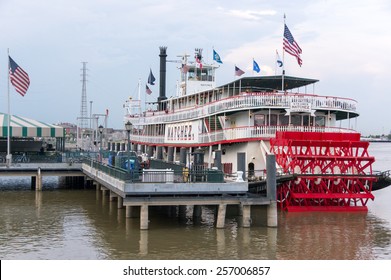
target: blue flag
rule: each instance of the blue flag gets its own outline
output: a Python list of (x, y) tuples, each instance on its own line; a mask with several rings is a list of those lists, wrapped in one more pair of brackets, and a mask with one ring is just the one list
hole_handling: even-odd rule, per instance
[(259, 66), (255, 60), (253, 58), (253, 71), (257, 72), (258, 73), (261, 71)]
[(218, 53), (213, 49), (213, 60), (215, 60), (217, 62), (222, 64), (224, 62), (222, 62), (220, 57)]
[(153, 74), (151, 69), (150, 68), (150, 73), (148, 79), (148, 84), (153, 85), (154, 85), (155, 79), (155, 78)]

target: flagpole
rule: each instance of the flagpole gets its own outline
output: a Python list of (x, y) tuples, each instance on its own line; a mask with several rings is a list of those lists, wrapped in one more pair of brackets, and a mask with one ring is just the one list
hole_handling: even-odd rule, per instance
[(234, 77), (233, 90), (233, 95), (235, 95), (235, 86), (236, 72), (236, 64), (235, 66)]
[[(149, 111), (147, 109), (147, 98), (148, 94), (145, 94), (144, 107), (145, 107), (144, 110), (145, 112)], [(146, 85), (147, 87), (147, 84)]]
[(9, 48), (7, 49), (8, 57), (8, 69), (7, 73), (8, 73), (7, 92), (8, 113), (7, 128), (7, 152), (6, 159), (7, 167), (10, 167), (12, 159), (12, 157), (10, 151), (10, 121), (11, 117), (10, 112), (10, 69), (9, 52)]
[(138, 86), (138, 97), (139, 107), (139, 111), (140, 117), (142, 112), (141, 103), (141, 80), (139, 77)]
[[(282, 67), (283, 65), (282, 74), (282, 90), (284, 93), (284, 84), (285, 68), (285, 58), (284, 60), (285, 54), (285, 49), (283, 46), (283, 55), (282, 53), (283, 59), (282, 57), (283, 61), (283, 63)], [(285, 12), (284, 14), (284, 31), (285, 33), (286, 17)]]

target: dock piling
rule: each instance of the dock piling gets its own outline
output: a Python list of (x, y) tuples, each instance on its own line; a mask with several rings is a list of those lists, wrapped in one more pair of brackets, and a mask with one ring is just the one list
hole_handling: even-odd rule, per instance
[(225, 226), (226, 207), (228, 205), (224, 204), (219, 204), (218, 207), (217, 220), (216, 224), (216, 228), (224, 228)]
[(147, 230), (148, 228), (149, 222), (148, 207), (150, 206), (146, 205), (142, 205), (140, 208), (140, 230)]
[(193, 210), (193, 218), (199, 219), (200, 218), (202, 214), (202, 210), (201, 205), (194, 205)]
[(270, 227), (277, 227), (278, 224), (277, 219), (277, 213), (276, 190), (276, 162), (275, 155), (273, 154), (268, 154), (266, 158), (267, 176), (267, 196), (270, 200), (270, 204), (267, 207), (267, 225)]
[(118, 209), (122, 209), (123, 207), (123, 198), (121, 196), (117, 196), (117, 207)]
[(36, 183), (36, 191), (42, 191), (42, 179), (41, 168), (38, 168), (37, 172)]
[(249, 205), (243, 205), (242, 210), (242, 226), (245, 228), (250, 227), (251, 223), (251, 206)]

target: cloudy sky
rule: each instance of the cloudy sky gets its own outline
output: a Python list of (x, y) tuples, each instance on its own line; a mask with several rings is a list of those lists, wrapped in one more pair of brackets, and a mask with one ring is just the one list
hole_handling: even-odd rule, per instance
[[(168, 59), (175, 60), (178, 55), (185, 53), (193, 54), (194, 48), (203, 48), (205, 59), (211, 62), (213, 47), (224, 61), (217, 73), (217, 85), (233, 80), (234, 64), (238, 65), (248, 75), (252, 75), (252, 57), (256, 59), (262, 70), (260, 75), (273, 75), (275, 70), (275, 50), (282, 51), (283, 15), (286, 14), (286, 23), (302, 49), (303, 64), (300, 68), (292, 56), (285, 55), (286, 75), (320, 79), (314, 93), (352, 98), (358, 101), (360, 114), (356, 127), (363, 135), (389, 133), (391, 129), (390, 113), (391, 109), (391, 93), (388, 87), (391, 57), (391, 2), (387, 0), (301, 0), (297, 1), (227, 0), (200, 0), (196, 1), (178, 0), (136, 0), (0, 0), (0, 112), (7, 112), (7, 51), (9, 47), (11, 57), (30, 75), (31, 85), (25, 97), (20, 96), (11, 86), (11, 113), (49, 123), (68, 122), (75, 123), (80, 114), (81, 94), (81, 61), (88, 62), (87, 106), (89, 115), (90, 101), (93, 101), (93, 113), (102, 114), (109, 110), (109, 127), (123, 128), (123, 103), (130, 96), (137, 97), (137, 85), (139, 78), (145, 84), (150, 67), (158, 79), (159, 68), (159, 46), (167, 46)], [(179, 75), (174, 62), (167, 65), (167, 96), (175, 95), (175, 85)], [(158, 83), (152, 87), (153, 93), (148, 102), (158, 96)]]

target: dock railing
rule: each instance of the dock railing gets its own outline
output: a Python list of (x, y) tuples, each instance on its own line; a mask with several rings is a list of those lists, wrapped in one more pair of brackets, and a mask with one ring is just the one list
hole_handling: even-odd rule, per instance
[(211, 169), (194, 169), (196, 168), (189, 169), (183, 165), (179, 165), (171, 164), (163, 161), (159, 162), (155, 160), (150, 169), (137, 169), (139, 170), (129, 169), (130, 170), (109, 165), (92, 158), (83, 157), (81, 161), (91, 167), (120, 180), (128, 182), (147, 183), (202, 183), (200, 182), (209, 183), (224, 183), (224, 174), (222, 171)]
[[(57, 163), (62, 162), (62, 157), (60, 153), (54, 152), (35, 153), (24, 152), (21, 152), (17, 153), (13, 153), (12, 156), (12, 164), (31, 163)], [(2, 164), (6, 165), (6, 153), (1, 153), (0, 156), (0, 165)]]

